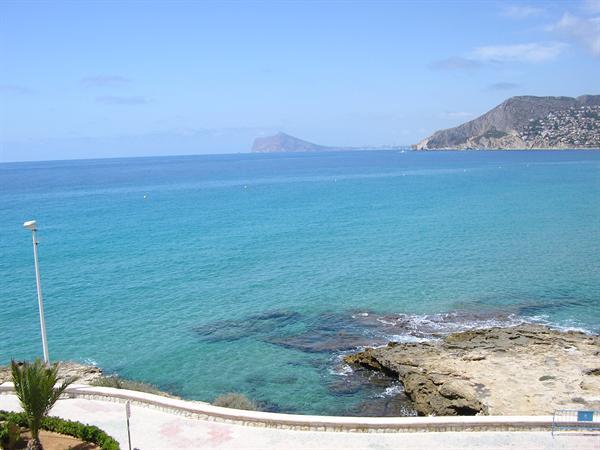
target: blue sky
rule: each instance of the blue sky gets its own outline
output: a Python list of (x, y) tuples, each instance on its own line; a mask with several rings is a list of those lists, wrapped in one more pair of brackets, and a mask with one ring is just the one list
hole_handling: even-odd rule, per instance
[(414, 143), (437, 129), (451, 127), (478, 116), (512, 95), (576, 95), (600, 93), (600, 0), (553, 2), (431, 2), (388, 1), (284, 2), (116, 1), (56, 2), (4, 0), (0, 5), (0, 161), (33, 160), (149, 155), (247, 152), (254, 137), (281, 131), (321, 144), (349, 146)]

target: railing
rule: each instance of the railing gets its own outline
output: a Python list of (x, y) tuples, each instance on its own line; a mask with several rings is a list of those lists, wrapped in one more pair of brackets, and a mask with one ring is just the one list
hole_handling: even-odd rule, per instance
[[(214, 406), (207, 403), (188, 401), (145, 393), (112, 388), (77, 385), (70, 385), (65, 394), (65, 398), (74, 398), (117, 402), (152, 408), (201, 420), (214, 421), (261, 427), (317, 431), (376, 432), (419, 432), (430, 431), (434, 432), (455, 431), (550, 431), (552, 426), (552, 416), (461, 416), (417, 417), (354, 417), (316, 416), (272, 413), (256, 411), (245, 411)], [(0, 407), (2, 403), (2, 394), (14, 394), (14, 388), (11, 383), (5, 383), (0, 386)]]
[(556, 431), (560, 430), (565, 431), (585, 431), (600, 430), (600, 411), (590, 410), (556, 410), (553, 415), (552, 426), (552, 435)]

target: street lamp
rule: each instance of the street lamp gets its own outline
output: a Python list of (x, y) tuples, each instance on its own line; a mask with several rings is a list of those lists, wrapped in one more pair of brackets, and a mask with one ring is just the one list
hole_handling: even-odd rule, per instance
[(36, 237), (37, 225), (35, 220), (24, 222), (23, 227), (32, 231), (33, 249), (36, 280), (37, 291), (39, 310), (42, 341), (44, 362), (49, 365), (49, 358), (44, 314), (42, 293), (41, 289), (38, 257), (37, 248), (38, 243)]

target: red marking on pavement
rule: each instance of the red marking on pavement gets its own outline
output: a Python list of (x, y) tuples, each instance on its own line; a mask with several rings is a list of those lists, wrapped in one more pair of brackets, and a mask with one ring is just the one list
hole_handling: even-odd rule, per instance
[(212, 425), (208, 434), (210, 437), (208, 440), (209, 443), (217, 446), (221, 444), (233, 440), (232, 431), (228, 427), (224, 426), (220, 426)]

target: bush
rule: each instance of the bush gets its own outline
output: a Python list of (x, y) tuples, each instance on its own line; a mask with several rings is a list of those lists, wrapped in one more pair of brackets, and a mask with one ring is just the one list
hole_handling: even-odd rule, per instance
[(220, 396), (215, 399), (212, 404), (215, 406), (237, 409), (246, 410), (257, 410), (256, 404), (244, 395), (239, 393), (228, 393)]
[(146, 383), (127, 380), (117, 376), (103, 376), (92, 381), (90, 385), (101, 387), (107, 387), (137, 391), (159, 395), (164, 395), (166, 394), (151, 385)]
[(0, 424), (0, 448), (7, 449), (14, 449), (17, 443), (20, 439), (20, 428), (13, 420), (8, 420)]
[[(86, 425), (79, 422), (70, 421), (54, 417), (46, 417), (42, 420), (41, 429), (75, 437), (84, 441), (92, 443), (100, 446), (102, 450), (120, 450), (118, 442), (96, 426)], [(26, 427), (28, 424), (27, 418), (24, 413), (13, 413), (4, 411), (0, 411), (0, 421), (12, 422), (21, 427)]]

